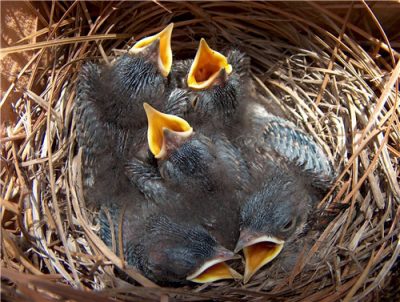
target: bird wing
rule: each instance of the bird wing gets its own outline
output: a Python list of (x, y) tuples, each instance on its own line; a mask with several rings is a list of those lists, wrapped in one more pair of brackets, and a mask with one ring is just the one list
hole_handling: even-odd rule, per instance
[(274, 159), (291, 168), (295, 168), (300, 173), (305, 176), (310, 178), (312, 185), (317, 188), (326, 189), (331, 186), (336, 176), (336, 173), (330, 161), (322, 149), (311, 137), (288, 120), (275, 116), (257, 108), (252, 113), (252, 128), (255, 147), (256, 152), (268, 154)]
[(224, 135), (217, 135), (212, 138), (214, 143), (218, 161), (221, 171), (221, 176), (225, 175), (229, 175), (229, 182), (233, 185), (235, 190), (247, 189), (250, 181), (249, 169), (246, 162), (243, 158), (241, 153), (239, 149), (234, 146)]
[(97, 101), (96, 92), (101, 84), (101, 71), (99, 66), (95, 64), (89, 63), (84, 65), (81, 71), (77, 88), (77, 96), (75, 102), (75, 115), (77, 139), (79, 145), (83, 150), (83, 165), (84, 163), (83, 178), (86, 189), (93, 191), (93, 199), (96, 199), (96, 192), (103, 192), (106, 186), (110, 191), (118, 185), (113, 173), (118, 174), (115, 167), (119, 164), (115, 155), (115, 136), (110, 134), (114, 131), (111, 126), (102, 120), (102, 116), (96, 102)]
[(314, 186), (325, 189), (331, 185), (335, 177), (335, 172), (331, 163), (320, 146), (306, 134), (292, 124), (277, 117), (266, 124), (263, 133), (263, 137), (265, 141), (268, 141), (272, 149), (280, 156), (290, 162), (288, 163), (299, 168), (301, 172), (310, 177)]
[(131, 183), (137, 187), (145, 196), (148, 199), (160, 204), (168, 202), (171, 197), (171, 195), (161, 177), (157, 168), (147, 164), (137, 159), (131, 159), (126, 163), (125, 168), (125, 172), (129, 179)]

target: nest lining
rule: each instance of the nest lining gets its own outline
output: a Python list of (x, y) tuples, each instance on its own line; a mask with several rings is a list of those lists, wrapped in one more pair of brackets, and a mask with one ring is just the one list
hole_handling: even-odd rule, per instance
[[(324, 301), (373, 299), (374, 295), (384, 295), (380, 289), (395, 282), (390, 278), (400, 252), (398, 220), (400, 216), (399, 159), (400, 131), (398, 93), (395, 82), (400, 74), (397, 52), (385, 43), (371, 54), (352, 35), (360, 35), (361, 28), (334, 13), (343, 8), (349, 17), (353, 12), (349, 3), (332, 8), (327, 5), (312, 3), (297, 8), (283, 3), (109, 3), (54, 3), (45, 3), (50, 14), (41, 16), (57, 25), (40, 36), (50, 40), (39, 47), (34, 44), (29, 46), (33, 53), (33, 58), (17, 78), (15, 84), (3, 97), (4, 103), (13, 89), (21, 96), (13, 106), (18, 115), (17, 123), (8, 125), (2, 141), (2, 264), (4, 276), (13, 282), (2, 286), (4, 292), (14, 296), (16, 287), (24, 295), (39, 295), (57, 301), (73, 294), (62, 283), (83, 289), (103, 290), (101, 294), (90, 292), (75, 293), (75, 299), (85, 301), (89, 298), (110, 296), (129, 301), (181, 299), (186, 300), (252, 300), (268, 298), (279, 301)], [(80, 158), (76, 147), (73, 114), (76, 77), (82, 63), (91, 60), (109, 62), (124, 49), (140, 38), (158, 31), (171, 21), (175, 23), (172, 44), (175, 58), (193, 57), (200, 37), (205, 37), (214, 49), (223, 49), (230, 45), (243, 49), (252, 59), (253, 79), (264, 102), (277, 104), (282, 114), (307, 131), (323, 148), (334, 163), (340, 174), (334, 187), (318, 206), (334, 219), (315, 232), (315, 242), (311, 249), (302, 251), (293, 271), (267, 275), (267, 270), (258, 274), (246, 285), (226, 281), (194, 287), (170, 289), (157, 287), (134, 271), (124, 269), (122, 260), (105, 246), (97, 235), (98, 225), (93, 224), (95, 213), (84, 210), (80, 179)], [(139, 284), (131, 285), (117, 277), (112, 265), (120, 268)], [(30, 76), (30, 84), (19, 88), (18, 79), (23, 75)], [(32, 89), (31, 83), (46, 82), (40, 89)], [(87, 34), (86, 42), (78, 40)], [(49, 56), (47, 64), (42, 59)], [(15, 270), (25, 273), (18, 275)]]

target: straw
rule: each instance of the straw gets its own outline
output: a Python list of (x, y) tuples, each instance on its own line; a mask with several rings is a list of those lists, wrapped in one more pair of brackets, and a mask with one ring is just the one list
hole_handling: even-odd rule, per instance
[[(340, 301), (376, 300), (380, 296), (392, 301), (399, 299), (400, 209), (399, 167), (400, 159), (399, 82), (400, 68), (398, 44), (398, 32), (393, 31), (396, 3), (362, 2), (170, 2), (32, 2), (23, 4), (37, 17), (38, 30), (0, 50), (2, 60), (22, 52), (30, 54), (29, 60), (14, 77), (15, 81), (2, 93), (1, 108), (14, 100), (12, 106), (17, 118), (13, 123), (5, 121), (1, 139), (1, 156), (2, 294), (13, 301), (61, 301), (72, 299), (79, 301), (207, 301)], [(232, 44), (251, 56), (254, 84), (263, 103), (276, 105), (285, 116), (311, 135), (333, 161), (339, 175), (333, 187), (319, 204), (320, 213), (331, 213), (330, 221), (315, 231), (312, 245), (304, 247), (292, 271), (287, 272), (267, 266), (246, 285), (236, 281), (223, 281), (212, 284), (167, 288), (158, 286), (125, 264), (122, 257), (113, 253), (99, 238), (95, 209), (84, 208), (80, 168), (80, 154), (77, 150), (73, 112), (77, 76), (83, 63), (89, 61), (108, 63), (139, 39), (156, 32), (173, 20), (175, 24), (172, 42), (175, 59), (193, 57), (200, 38), (204, 36), (213, 48), (221, 50)], [(137, 283), (129, 285), (114, 269), (122, 270)], [(324, 215), (316, 213), (315, 221), (321, 221)]]

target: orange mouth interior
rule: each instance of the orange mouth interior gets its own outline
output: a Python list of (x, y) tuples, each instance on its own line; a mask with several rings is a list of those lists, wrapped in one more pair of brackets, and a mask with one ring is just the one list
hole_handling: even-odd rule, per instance
[(205, 270), (195, 278), (191, 279), (191, 281), (199, 283), (206, 283), (224, 279), (241, 279), (242, 276), (234, 270), (228, 265), (224, 262), (221, 262), (211, 266)]
[(173, 27), (173, 22), (164, 29), (159, 33), (155, 35), (148, 37), (142, 39), (135, 44), (130, 51), (132, 53), (136, 53), (141, 51), (145, 48), (150, 45), (155, 41), (159, 39), (160, 46), (159, 47), (159, 55), (158, 62), (159, 68), (162, 74), (166, 77), (169, 73), (171, 69), (172, 63), (172, 58), (171, 39)]
[(145, 109), (148, 121), (148, 144), (150, 150), (156, 158), (161, 158), (165, 155), (160, 151), (162, 151), (164, 142), (164, 128), (166, 128), (176, 132), (182, 132), (182, 135), (187, 136), (191, 134), (193, 130), (189, 123), (183, 119), (179, 117), (172, 115), (163, 113), (158, 111), (148, 104), (144, 102), (144, 109)]
[(232, 67), (228, 62), (226, 57), (220, 53), (211, 49), (208, 45), (204, 39), (201, 39), (199, 47), (195, 58), (189, 72), (188, 79), (188, 86), (195, 89), (202, 89), (210, 87), (214, 82), (223, 68), (225, 70), (227, 74), (231, 73)]
[(283, 247), (283, 244), (278, 244), (271, 242), (261, 242), (248, 246), (243, 249), (246, 261), (244, 282), (246, 283), (259, 269), (268, 263), (272, 261), (275, 257), (279, 255)]

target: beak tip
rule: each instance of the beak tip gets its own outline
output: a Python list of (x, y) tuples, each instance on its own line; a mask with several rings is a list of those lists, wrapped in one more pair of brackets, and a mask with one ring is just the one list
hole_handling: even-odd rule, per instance
[(244, 247), (248, 244), (249, 240), (248, 235), (244, 236), (244, 234), (245, 233), (241, 232), (241, 235), (237, 241), (236, 245), (234, 249), (234, 252), (235, 254), (244, 249)]
[(208, 44), (205, 38), (201, 38), (199, 45), (199, 49), (201, 48), (207, 50), (211, 49), (210, 48), (208, 45)]
[(243, 278), (243, 284), (247, 284), (255, 274), (257, 272), (255, 271), (250, 271), (245, 269), (245, 270)]
[(146, 102), (144, 102), (143, 105), (143, 107), (146, 113), (148, 113), (148, 111), (152, 109), (151, 105), (150, 105)]
[(214, 83), (218, 83), (222, 75), (225, 80), (225, 74), (230, 74), (232, 71), (232, 66), (228, 62), (227, 57), (209, 47), (209, 46), (204, 38), (201, 38), (197, 52), (190, 69), (187, 79), (187, 84), (189, 87), (198, 90), (210, 88)]
[(242, 249), (242, 247), (240, 246), (236, 246), (234, 250), (234, 252), (235, 254), (241, 251)]
[(228, 64), (225, 70), (228, 75), (232, 72), (233, 69), (231, 64)]
[(243, 280), (243, 278), (244, 278), (242, 274), (238, 273), (236, 270), (232, 269), (231, 270), (231, 271), (233, 279), (238, 280)]

